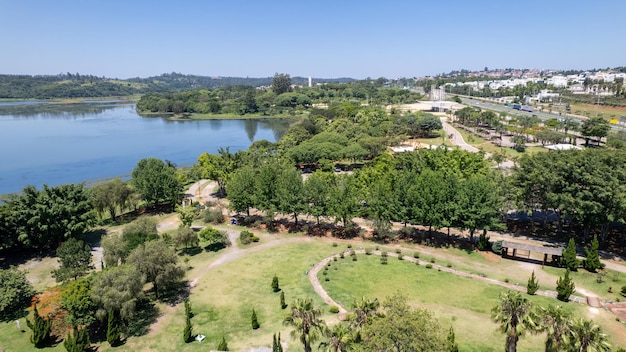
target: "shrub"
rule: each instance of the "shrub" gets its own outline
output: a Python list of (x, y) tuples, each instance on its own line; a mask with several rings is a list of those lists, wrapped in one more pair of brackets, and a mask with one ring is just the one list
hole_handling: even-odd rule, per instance
[(379, 245), (375, 246), (375, 250), (379, 250), (381, 248), (378, 246)]
[(342, 253), (344, 252), (340, 253), (340, 258), (343, 259), (344, 257), (344, 253)]
[(621, 295), (626, 297), (626, 286), (622, 286), (621, 290), (620, 294), (621, 292)]
[(331, 262), (330, 261), (327, 263), (327, 267), (330, 267), (331, 266)]
[(330, 281), (329, 277), (327, 275), (324, 280), (326, 281)]
[(510, 280), (507, 278), (505, 278), (504, 281), (505, 283), (509, 283)]
[(255, 310), (253, 309), (251, 317), (251, 323), (252, 329), (256, 330), (257, 329), (260, 327)]
[(225, 340), (225, 337), (223, 337), (222, 341), (220, 343), (217, 348), (218, 351), (229, 351), (228, 345), (227, 344)]
[(357, 256), (355, 255), (353, 256), (352, 257), (352, 261), (357, 261)]
[(365, 254), (367, 255), (371, 255), (372, 251), (372, 250), (368, 248), (368, 249), (365, 250)]
[(332, 306), (329, 308), (329, 312), (335, 314), (339, 313), (339, 308), (336, 306)]
[(285, 301), (284, 291), (281, 291), (280, 298), (280, 303), (281, 309), (285, 309), (287, 306), (287, 305)]
[(200, 231), (198, 235), (203, 240), (209, 242), (209, 244), (220, 244), (224, 246), (230, 245), (230, 241), (226, 232), (217, 230), (217, 229), (210, 227), (206, 227)]
[(327, 271), (326, 270), (322, 272), (323, 275), (327, 275)]
[(387, 257), (381, 257), (380, 260), (381, 264), (386, 265), (388, 261)]
[(281, 290), (279, 284), (279, 280), (277, 276), (275, 275), (274, 275), (272, 280), (271, 287), (273, 292), (278, 292)]
[(336, 256), (334, 256), (333, 259), (333, 261), (337, 261), (338, 260)]
[(570, 278), (570, 270), (566, 268), (566, 272), (564, 277), (560, 277), (557, 281), (557, 285), (556, 289), (557, 293), (557, 299), (566, 302), (569, 300), (570, 295), (575, 292), (575, 286), (573, 282)]
[(431, 263), (435, 263), (436, 260), (433, 256), (430, 260)]
[(204, 222), (204, 223), (211, 224), (220, 224), (224, 222), (225, 218), (220, 208), (215, 208), (217, 209), (207, 209), (203, 211), (201, 215)]
[(398, 254), (398, 256), (397, 256), (399, 260), (403, 260), (403, 255), (402, 254)]
[(450, 264), (449, 262), (446, 266), (447, 268), (451, 268), (452, 266), (451, 262)]
[(350, 256), (355, 256), (356, 254), (354, 250), (351, 250), (350, 252)]
[(536, 278), (533, 269), (533, 271), (530, 278), (528, 279), (527, 288), (527, 293), (531, 295), (533, 295), (538, 291), (539, 287), (538, 281)]
[(480, 251), (484, 251), (490, 249), (489, 242), (490, 237), (486, 235), (486, 230), (484, 230), (481, 234), (479, 238), (479, 240), (477, 246)]
[(430, 264), (426, 264), (425, 266), (427, 269), (431, 269), (433, 267), (432, 264), (428, 263)]
[(414, 252), (413, 256), (415, 259), (419, 259), (420, 255), (419, 256), (419, 252)]
[(46, 319), (40, 315), (36, 306), (35, 305), (34, 310), (33, 321), (27, 319), (26, 321), (28, 326), (32, 331), (30, 342), (34, 344), (34, 347), (41, 348), (47, 345), (49, 341), (52, 326), (52, 322), (50, 319)]
[(501, 255), (502, 249), (502, 240), (500, 240), (494, 242), (491, 247), (492, 252), (497, 253), (495, 254)]
[(351, 249), (352, 247), (351, 243), (350, 245), (349, 243), (347, 246), (348, 249)]
[(382, 257), (386, 258), (388, 255), (389, 254), (385, 251), (382, 251), (381, 256)]
[(596, 270), (604, 268), (604, 264), (600, 262), (600, 260), (598, 252), (599, 244), (596, 236), (595, 235), (591, 243), (591, 247), (585, 249), (586, 258), (583, 262), (583, 267), (587, 270), (591, 272), (596, 272)]
[(401, 254), (402, 253), (401, 249), (397, 249), (394, 251), (398, 254)]
[(339, 245), (335, 242), (333, 242), (332, 245), (333, 247), (337, 247)]
[(256, 237), (252, 232), (245, 230), (243, 231), (241, 231), (240, 234), (239, 239), (241, 244), (245, 245), (249, 244), (253, 242), (253, 238)]
[(576, 257), (576, 249), (575, 242), (573, 238), (571, 238), (568, 243), (567, 248), (563, 252), (561, 260), (561, 264), (566, 268), (571, 271), (577, 271), (580, 263)]

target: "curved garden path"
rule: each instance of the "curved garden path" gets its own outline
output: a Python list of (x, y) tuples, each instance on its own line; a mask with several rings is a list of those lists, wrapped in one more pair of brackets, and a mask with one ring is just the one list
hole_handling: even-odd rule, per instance
[[(411, 257), (403, 256), (403, 260), (421, 265), (431, 264), (434, 270), (437, 270), (468, 278), (475, 279), (491, 284), (501, 286), (515, 291), (526, 292), (526, 287), (524, 286), (508, 283), (478, 275), (465, 272), (431, 263)], [(344, 317), (347, 313), (347, 309), (331, 298), (327, 291), (323, 287), (317, 277), (317, 275), (322, 268), (326, 266), (331, 260), (338, 255), (334, 255), (323, 259), (315, 265), (308, 273), (308, 277), (315, 291), (322, 299), (325, 303), (339, 308), (340, 317)], [(555, 291), (545, 290), (538, 290), (535, 294), (548, 297), (556, 298), (557, 294)], [(573, 295), (570, 298), (571, 301), (579, 303), (586, 304), (586, 298)], [(382, 255), (382, 250), (371, 251), (371, 255)], [(394, 252), (388, 252), (388, 257), (398, 257), (398, 254)], [(366, 254), (366, 250), (353, 250), (357, 254)], [(343, 252), (344, 256), (349, 255), (350, 250)]]

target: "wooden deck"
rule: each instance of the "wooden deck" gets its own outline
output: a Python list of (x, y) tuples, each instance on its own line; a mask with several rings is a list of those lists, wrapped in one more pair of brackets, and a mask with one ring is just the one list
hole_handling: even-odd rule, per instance
[[(551, 261), (559, 260), (562, 255), (563, 248), (557, 247), (547, 247), (515, 242), (505, 240), (502, 243), (502, 251), (501, 253), (502, 257), (517, 257), (520, 250), (526, 254), (526, 258), (530, 258), (530, 253), (534, 252), (537, 253), (543, 254), (543, 258), (542, 265), (545, 265), (548, 259), (548, 255), (551, 255)], [(510, 249), (512, 253), (509, 252)]]

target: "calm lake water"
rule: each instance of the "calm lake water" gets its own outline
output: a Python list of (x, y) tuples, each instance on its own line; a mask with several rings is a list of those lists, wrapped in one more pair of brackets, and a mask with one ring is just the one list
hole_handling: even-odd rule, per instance
[(96, 101), (87, 101), (79, 104), (55, 105), (36, 102), (0, 102), (0, 194), (20, 192), (25, 185), (34, 185), (40, 188), (44, 183), (53, 186), (68, 183), (93, 182), (104, 179), (129, 175), (140, 159), (150, 157), (169, 160), (181, 166), (193, 164), (202, 152), (216, 153), (219, 147), (230, 147), (231, 151), (247, 149), (254, 140), (277, 141), (289, 124), (283, 119), (241, 120), (171, 121), (161, 117), (143, 118), (136, 114), (134, 104), (124, 102)]

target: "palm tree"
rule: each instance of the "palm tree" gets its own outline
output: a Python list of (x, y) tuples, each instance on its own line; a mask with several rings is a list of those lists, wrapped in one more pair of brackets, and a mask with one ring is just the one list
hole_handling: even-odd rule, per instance
[(365, 325), (370, 317), (376, 313), (380, 306), (378, 299), (371, 300), (365, 297), (361, 297), (360, 299), (355, 300), (352, 306), (355, 312), (351, 315), (350, 320), (351, 327), (356, 328), (360, 328)]
[(316, 341), (319, 337), (322, 330), (325, 325), (324, 321), (319, 318), (321, 314), (320, 310), (314, 307), (311, 298), (304, 299), (299, 299), (291, 305), (291, 315), (285, 318), (284, 325), (295, 327), (291, 332), (291, 337), (294, 338), (299, 335), (299, 339), (304, 346), (304, 352), (311, 352), (311, 343)]
[(321, 342), (319, 346), (320, 349), (325, 352), (345, 352), (349, 350), (350, 345), (352, 341), (352, 337), (349, 328), (343, 324), (340, 323), (335, 325), (331, 328), (325, 328), (323, 332), (324, 336), (326, 337), (326, 341)]
[(545, 352), (556, 352), (561, 350), (570, 343), (570, 338), (572, 325), (571, 314), (563, 309), (561, 306), (555, 306), (549, 305), (548, 308), (540, 307), (540, 321), (541, 329), (547, 333), (547, 338), (545, 344)]
[(492, 320), (500, 325), (500, 330), (506, 334), (506, 352), (516, 352), (517, 342), (520, 336), (523, 336), (526, 330), (535, 330), (537, 327), (532, 309), (532, 303), (522, 296), (520, 292), (509, 292), (501, 293), (501, 303), (492, 309)]
[(592, 321), (582, 318), (580, 318), (573, 321), (572, 326), (572, 335), (574, 339), (573, 343), (576, 351), (583, 352), (591, 351), (596, 352), (603, 352), (610, 351), (611, 347), (607, 340), (608, 338), (606, 334), (602, 333), (600, 326), (599, 326)]

